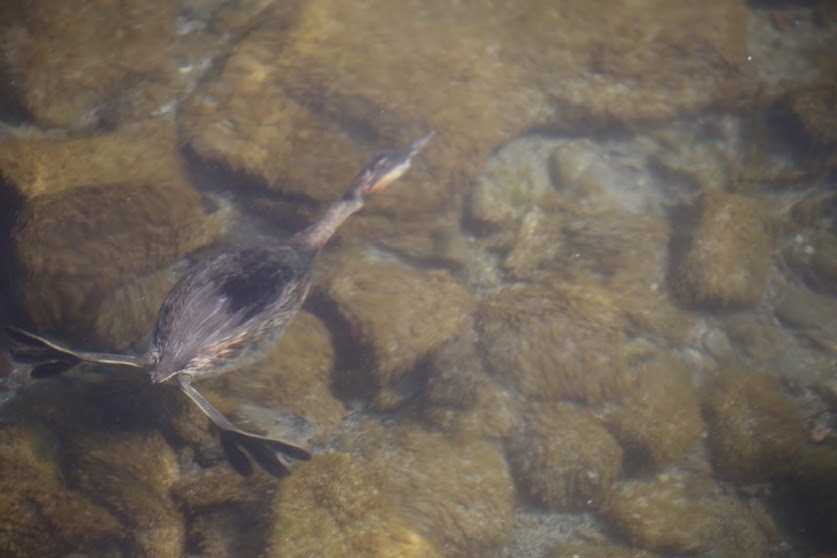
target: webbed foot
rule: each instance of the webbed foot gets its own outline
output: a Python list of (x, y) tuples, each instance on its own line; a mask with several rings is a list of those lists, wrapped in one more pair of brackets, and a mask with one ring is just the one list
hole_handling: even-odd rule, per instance
[(208, 417), (220, 432), (221, 444), (230, 463), (236, 471), (245, 476), (250, 475), (253, 469), (251, 459), (268, 473), (277, 477), (282, 477), (291, 473), (285, 457), (306, 461), (311, 458), (310, 452), (304, 448), (286, 441), (245, 431), (234, 425), (199, 393), (191, 384), (190, 378), (184, 374), (180, 374), (176, 378), (179, 387)]

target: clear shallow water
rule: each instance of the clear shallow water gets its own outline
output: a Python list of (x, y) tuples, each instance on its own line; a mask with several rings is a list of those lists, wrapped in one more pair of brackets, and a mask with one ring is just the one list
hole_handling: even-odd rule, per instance
[(825, 4), (798, 8), (720, 2), (699, 8), (519, 4), (514, 6), (305, 2), (284, 6), (245, 2), (59, 11), (7, 8), (5, 72), (16, 77), (7, 94), (0, 165), (7, 246), (5, 317), (85, 349), (142, 350), (162, 296), (192, 262), (227, 246), (289, 234), (310, 222), (376, 150), (405, 144), (432, 128), (437, 136), (405, 178), (346, 223), (316, 265), (313, 295), (275, 351), (258, 364), (198, 386), (240, 425), (306, 441), (317, 456), (286, 479), (240, 478), (229, 468), (204, 418), (174, 389), (149, 385), (141, 373), (95, 368), (50, 381), (30, 382), (24, 368), (5, 363), (1, 467), (7, 506), (2, 550), (12, 555), (215, 556), (389, 555), (616, 556), (628, 555), (789, 556), (832, 551), (833, 449), (806, 445), (803, 417), (834, 404), (834, 325), (833, 62), (823, 54), (834, 40), (834, 15)]

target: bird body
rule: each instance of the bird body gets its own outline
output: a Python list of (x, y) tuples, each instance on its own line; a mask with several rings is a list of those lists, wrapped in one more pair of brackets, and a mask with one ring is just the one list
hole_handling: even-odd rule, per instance
[(310, 284), (312, 256), (291, 246), (268, 244), (227, 251), (201, 262), (175, 286), (165, 299), (159, 311), (149, 353), (155, 366), (151, 376), (155, 383), (165, 382), (180, 373), (200, 379), (225, 373), (257, 360), (274, 345), (305, 300)]

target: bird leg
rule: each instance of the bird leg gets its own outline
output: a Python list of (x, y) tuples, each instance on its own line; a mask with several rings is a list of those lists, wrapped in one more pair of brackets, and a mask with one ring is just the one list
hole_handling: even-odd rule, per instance
[(278, 453), (299, 460), (310, 460), (311, 454), (306, 449), (282, 440), (248, 432), (239, 428), (233, 424), (191, 385), (191, 378), (186, 374), (180, 374), (175, 377), (179, 387), (207, 416), (219, 430), (222, 446), (233, 467), (241, 474), (248, 475), (252, 472), (252, 466), (247, 458), (247, 454), (260, 466), (273, 476), (282, 477), (289, 474), (288, 464)]
[(12, 342), (10, 353), (11, 358), (17, 362), (32, 365), (31, 377), (40, 379), (58, 375), (83, 362), (129, 366), (139, 368), (146, 368), (151, 365), (150, 358), (126, 355), (75, 351), (57, 344), (47, 339), (12, 326), (4, 326), (4, 332)]

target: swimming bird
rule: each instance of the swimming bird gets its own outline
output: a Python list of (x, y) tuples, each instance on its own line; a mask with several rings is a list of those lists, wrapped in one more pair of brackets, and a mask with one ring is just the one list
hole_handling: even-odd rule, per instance
[(373, 158), (354, 179), (342, 197), (330, 204), (320, 219), (285, 242), (264, 243), (227, 250), (196, 264), (166, 295), (159, 311), (148, 351), (140, 356), (76, 351), (45, 338), (12, 326), (3, 328), (12, 342), (11, 357), (18, 362), (32, 364), (32, 378), (45, 378), (57, 375), (83, 362), (127, 366), (148, 370), (153, 384), (173, 383), (195, 403), (219, 430), (222, 445), (231, 464), (242, 474), (250, 474), (253, 468), (247, 455), (270, 474), (280, 477), (290, 473), (286, 457), (306, 461), (312, 456), (307, 449), (287, 441), (246, 431), (234, 425), (195, 389), (193, 381), (231, 372), (260, 359), (273, 347), (304, 302), (309, 290), (313, 260), (341, 224), (351, 215), (361, 209), (369, 197), (385, 189), (408, 170), (414, 157), (430, 139), (432, 132), (404, 149), (382, 153)]

